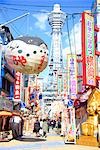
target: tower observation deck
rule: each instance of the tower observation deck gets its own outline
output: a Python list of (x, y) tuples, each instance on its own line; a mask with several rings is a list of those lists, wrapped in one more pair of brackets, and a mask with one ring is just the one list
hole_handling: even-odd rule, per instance
[(61, 93), (62, 87), (62, 80), (63, 63), (62, 45), (61, 39), (62, 33), (62, 28), (65, 22), (66, 16), (67, 15), (63, 12), (62, 12), (59, 4), (55, 4), (54, 7), (53, 11), (49, 14), (48, 19), (49, 25), (51, 26), (52, 30), (51, 34), (52, 38), (51, 43), (51, 48), (49, 60), (49, 77), (48, 82), (54, 90), (55, 92), (56, 90), (55, 97)]

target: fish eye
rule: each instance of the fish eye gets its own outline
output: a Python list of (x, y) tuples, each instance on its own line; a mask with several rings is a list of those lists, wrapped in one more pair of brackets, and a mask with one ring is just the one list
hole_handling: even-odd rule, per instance
[(36, 51), (33, 51), (34, 54), (36, 54)]
[(18, 53), (22, 53), (22, 50), (18, 50)]
[(39, 51), (42, 52), (42, 50)]
[(31, 55), (29, 53), (25, 55), (28, 57)]

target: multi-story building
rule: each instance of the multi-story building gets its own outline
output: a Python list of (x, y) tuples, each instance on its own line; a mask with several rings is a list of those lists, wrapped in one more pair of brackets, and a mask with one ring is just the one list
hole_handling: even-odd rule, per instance
[(95, 31), (95, 46), (96, 60), (96, 74), (97, 78), (96, 76), (97, 81), (97, 85), (99, 88), (100, 90), (100, 0), (93, 0), (93, 2), (91, 10), (94, 17)]
[(14, 79), (15, 81), (14, 71), (7, 63), (4, 56), (4, 52), (6, 49), (6, 47), (7, 43), (11, 41), (12, 39), (13, 41), (13, 37), (11, 33), (10, 32), (9, 28), (5, 26), (1, 26), (0, 29), (0, 44), (1, 42), (0, 49), (0, 91), (2, 96), (2, 94), (5, 95), (11, 99), (14, 95), (13, 96), (14, 92)]

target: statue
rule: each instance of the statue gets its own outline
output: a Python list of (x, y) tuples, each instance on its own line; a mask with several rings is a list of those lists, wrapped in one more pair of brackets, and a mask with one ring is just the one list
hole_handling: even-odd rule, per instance
[(91, 93), (87, 102), (87, 108), (88, 116), (86, 122), (82, 123), (82, 134), (84, 135), (88, 135), (88, 136), (92, 135), (93, 136), (97, 134), (97, 130), (98, 120), (98, 114), (100, 103), (100, 93), (99, 89), (95, 88), (96, 89), (93, 89), (92, 93)]

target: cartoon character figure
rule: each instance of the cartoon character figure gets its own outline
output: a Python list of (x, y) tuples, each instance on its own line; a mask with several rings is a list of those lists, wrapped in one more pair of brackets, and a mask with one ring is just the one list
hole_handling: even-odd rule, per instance
[(5, 56), (6, 60), (9, 65), (10, 66), (15, 69), (15, 70), (25, 74), (37, 74), (41, 72), (46, 68), (48, 61), (48, 48), (44, 41), (37, 37), (36, 37), (22, 36), (24, 37), (20, 37), (14, 40), (9, 43), (8, 42), (6, 53), (5, 51)]
[(90, 95), (87, 103), (87, 108), (88, 116), (87, 120), (83, 123), (82, 124), (82, 134), (87, 135), (93, 135), (97, 134), (97, 130), (98, 120), (99, 109), (100, 103), (100, 93), (99, 89), (95, 88)]

